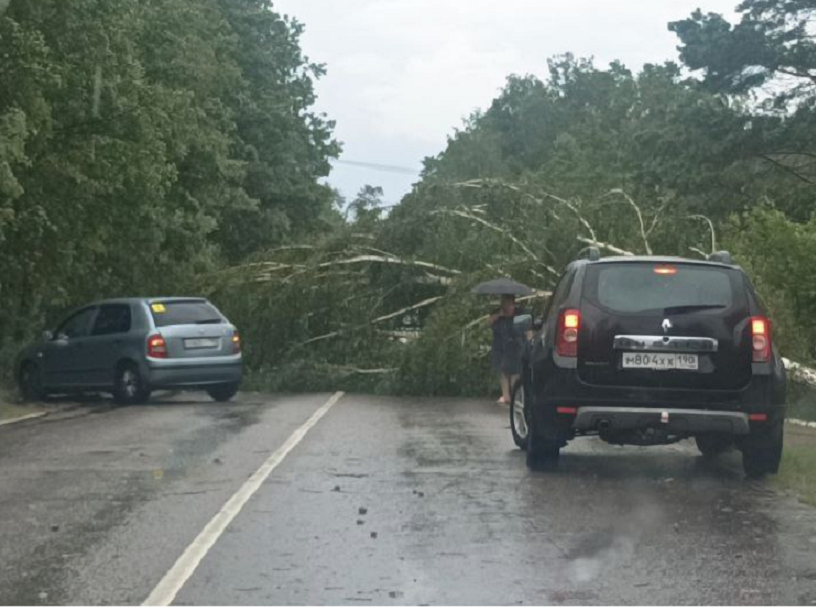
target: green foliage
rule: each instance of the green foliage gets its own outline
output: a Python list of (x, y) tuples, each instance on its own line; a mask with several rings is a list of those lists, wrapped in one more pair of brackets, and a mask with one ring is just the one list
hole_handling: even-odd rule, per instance
[(136, 3), (81, 0), (77, 2), (12, 0), (0, 21), (0, 348), (0, 365), (7, 364), (14, 348), (67, 308), (94, 298), (138, 294), (178, 294), (194, 289), (196, 276), (254, 252), (287, 242), (330, 221), (331, 191), (316, 180), (328, 174), (328, 159), (339, 153), (331, 134), (333, 123), (309, 110), (314, 102), (313, 83), (324, 70), (303, 57), (299, 45), (302, 26), (275, 13), (267, 0), (152, 0)]
[(737, 7), (742, 16), (739, 24), (732, 25), (720, 15), (697, 10), (689, 18), (669, 24), (669, 29), (677, 34), (681, 41), (681, 59), (691, 70), (704, 70), (704, 85), (716, 92), (744, 93), (764, 85), (780, 77), (791, 77), (799, 81), (794, 88), (779, 91), (775, 100), (779, 105), (801, 94), (812, 95), (816, 77), (816, 49), (810, 27), (816, 14), (816, 8), (811, 0), (745, 0)]
[(365, 185), (359, 192), (357, 196), (349, 205), (348, 210), (352, 217), (356, 228), (361, 231), (370, 231), (375, 228), (378, 223), (381, 219), (383, 210), (382, 198), (384, 193), (382, 187), (374, 187), (370, 185)]
[[(427, 161), (422, 181), (384, 220), (379, 217), (379, 190), (366, 186), (352, 203), (353, 223), (302, 248), (266, 253), (252, 264), (225, 272), (230, 282), (216, 281), (218, 302), (230, 303), (251, 343), (250, 365), (271, 388), (351, 388), (426, 395), (483, 395), (496, 386), (488, 361), (490, 333), (478, 320), (490, 310), (488, 302), (467, 292), (478, 281), (509, 275), (541, 292), (532, 312), (540, 315), (561, 269), (593, 243), (610, 253), (704, 255), (727, 245), (745, 263), (776, 317), (777, 338), (785, 354), (810, 361), (813, 335), (799, 333), (800, 324), (810, 316), (807, 282), (794, 286), (782, 271), (797, 257), (796, 277), (807, 275), (816, 258), (809, 245), (813, 226), (786, 215), (785, 210), (803, 216), (812, 197), (806, 190), (795, 208), (787, 198), (804, 184), (786, 172), (760, 173), (752, 152), (762, 144), (763, 131), (752, 128), (755, 117), (748, 108), (681, 81), (677, 66), (648, 66), (637, 76), (616, 63), (607, 70), (596, 69), (591, 63), (566, 57), (552, 61), (549, 81), (514, 77), (486, 112), (473, 115), (440, 155)], [(773, 197), (790, 204), (769, 217), (756, 201), (770, 202)]]
[(816, 318), (816, 275), (813, 270), (816, 265), (816, 219), (804, 225), (796, 223), (786, 218), (781, 212), (766, 208), (758, 208), (742, 216), (733, 218), (727, 226), (726, 242), (739, 262), (754, 280), (757, 291), (772, 313), (775, 324), (775, 334), (783, 349), (783, 353), (791, 359), (816, 363), (816, 326), (812, 325)]
[[(414, 280), (427, 277), (412, 262), (388, 263), (397, 257), (377, 248), (370, 237), (357, 234), (353, 228), (346, 228), (325, 238), (316, 237), (312, 244), (294, 245), (259, 255), (245, 264), (210, 277), (211, 295), (230, 315), (242, 331), (246, 341), (246, 358), (250, 368), (275, 372), (294, 363), (313, 363), (318, 370), (322, 364), (347, 377), (355, 375), (372, 376), (360, 372), (388, 368), (398, 350), (399, 340), (391, 332), (404, 320), (396, 313), (407, 303), (419, 303), (441, 293), (432, 285), (413, 285)], [(374, 319), (384, 318), (375, 325)]]
[(481, 303), (464, 292), (451, 296), (435, 309), (424, 327), (420, 338), (408, 346), (403, 353), (393, 387), (395, 393), (435, 396), (481, 396), (491, 393), (497, 384), (489, 369), (490, 331), (483, 320), (474, 325), (485, 313), (487, 303)]
[[(775, 317), (777, 338), (785, 354), (806, 361), (816, 360), (816, 315), (814, 189), (816, 185), (816, 53), (808, 28), (815, 11), (805, 0), (744, 0), (739, 25), (700, 12), (670, 26), (681, 38), (681, 59), (700, 79), (687, 79), (677, 64), (647, 65), (637, 75), (618, 62), (603, 70), (568, 54), (549, 61), (547, 79), (514, 75), (488, 108), (469, 117), (438, 156), (426, 159), (421, 182), (387, 215), (382, 209), (382, 190), (367, 184), (348, 206), (321, 181), (339, 150), (330, 120), (314, 112), (314, 82), (325, 70), (302, 55), (299, 42), (303, 26), (274, 12), (270, 0), (146, 0), (136, 3), (95, 0), (12, 0), (0, 23), (0, 366), (8, 364), (17, 347), (67, 306), (114, 295), (204, 291), (239, 325), (245, 339), (250, 387), (283, 390), (365, 390), (425, 394), (484, 394), (495, 385), (488, 369), (489, 331), (479, 322), (489, 303), (468, 293), (478, 281), (508, 275), (537, 289), (533, 310), (539, 315), (562, 268), (592, 244), (609, 253), (704, 254), (725, 245), (748, 270)], [(772, 99), (759, 103), (753, 94), (763, 85), (774, 87)]]
[(755, 180), (746, 182), (745, 194), (761, 199), (764, 195), (775, 201), (778, 207), (795, 220), (806, 223), (814, 210), (813, 191), (816, 180), (816, 150), (813, 145), (816, 132), (816, 48), (811, 31), (816, 9), (810, 0), (745, 0), (740, 5), (741, 21), (733, 26), (720, 15), (696, 12), (686, 19), (669, 25), (681, 40), (681, 58), (700, 78), (689, 82), (717, 95), (733, 104), (738, 102), (751, 109), (744, 131), (734, 133), (730, 140), (736, 143), (746, 163), (737, 167), (737, 177), (743, 177), (752, 170)]

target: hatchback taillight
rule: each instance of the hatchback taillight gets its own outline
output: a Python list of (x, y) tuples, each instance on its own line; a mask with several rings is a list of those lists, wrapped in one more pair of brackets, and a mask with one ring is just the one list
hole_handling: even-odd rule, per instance
[(241, 352), (242, 348), (241, 347), (241, 339), (239, 334), (237, 331), (232, 334), (232, 345), (233, 353), (237, 354)]
[(772, 352), (771, 337), (771, 324), (770, 320), (764, 317), (752, 317), (751, 323), (753, 361), (756, 363), (764, 363), (770, 361)]
[(578, 351), (578, 340), (580, 325), (580, 311), (572, 309), (563, 312), (559, 319), (557, 333), (556, 351), (559, 356), (572, 358), (577, 357)]
[(156, 334), (149, 337), (147, 341), (147, 353), (148, 357), (158, 359), (164, 359), (168, 357), (167, 345), (165, 339), (160, 334)]

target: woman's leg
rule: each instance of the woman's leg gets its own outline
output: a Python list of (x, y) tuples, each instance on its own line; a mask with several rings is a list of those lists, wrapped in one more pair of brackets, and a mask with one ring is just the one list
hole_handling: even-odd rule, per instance
[(501, 399), (502, 403), (510, 404), (510, 377), (503, 373), (502, 372), (501, 377), (502, 398)]

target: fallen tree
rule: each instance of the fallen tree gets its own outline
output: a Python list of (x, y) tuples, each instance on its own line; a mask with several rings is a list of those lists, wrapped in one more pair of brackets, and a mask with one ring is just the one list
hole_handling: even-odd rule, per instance
[[(591, 245), (616, 256), (654, 252), (656, 244), (666, 245), (666, 237), (688, 236), (678, 247), (707, 252), (704, 237), (694, 238), (700, 220), (669, 213), (661, 202), (644, 207), (622, 189), (611, 190), (592, 202), (557, 196), (539, 185), (480, 179), (444, 186), (417, 205), (359, 231), (354, 225), (314, 241), (273, 250), (209, 278), (210, 292), (231, 314), (247, 338), (247, 361), (250, 373), (259, 386), (290, 389), (344, 388), (419, 394), (481, 394), (492, 388), (492, 378), (488, 376), (489, 328), (484, 324), (492, 305), (469, 292), (477, 282), (508, 275), (537, 289), (533, 295), (520, 299), (541, 314), (563, 267)], [(687, 231), (665, 229), (685, 222)], [(617, 200), (633, 213), (625, 215)], [(613, 239), (620, 234), (626, 238), (622, 243)], [(711, 245), (716, 244), (711, 224)]]
[(816, 389), (816, 370), (790, 360), (783, 358), (788, 374), (789, 379), (795, 382), (807, 385)]

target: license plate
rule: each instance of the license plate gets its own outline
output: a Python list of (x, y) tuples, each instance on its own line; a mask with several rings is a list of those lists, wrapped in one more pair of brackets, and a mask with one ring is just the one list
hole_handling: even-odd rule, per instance
[(624, 353), (622, 362), (624, 369), (678, 370), (693, 371), (699, 370), (699, 360), (698, 355), (665, 353)]
[(206, 338), (196, 338), (192, 339), (184, 339), (184, 345), (186, 349), (194, 349), (217, 348), (219, 344), (218, 339)]

